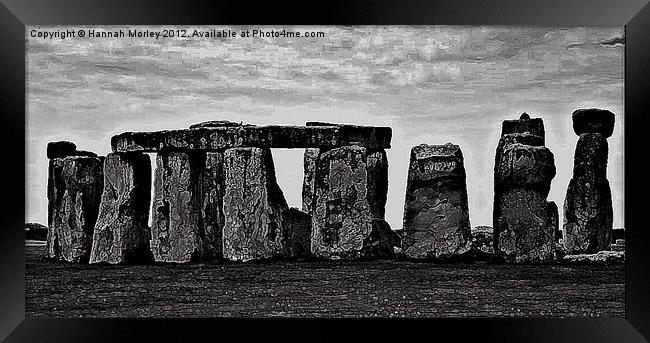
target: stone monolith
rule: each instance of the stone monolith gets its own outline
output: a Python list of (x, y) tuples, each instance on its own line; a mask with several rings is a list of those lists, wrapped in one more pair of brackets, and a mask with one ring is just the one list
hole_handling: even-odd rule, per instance
[(90, 263), (130, 264), (150, 262), (152, 258), (150, 247), (150, 233), (148, 225), (151, 191), (151, 162), (148, 155), (141, 153), (109, 153), (104, 160), (104, 186), (98, 218), (94, 229)]
[(411, 149), (404, 213), (403, 237), (402, 241), (404, 252), (409, 258), (420, 259), (445, 259), (462, 255), (471, 248), (471, 230), (469, 218), (467, 191), (463, 156), (459, 146), (448, 143), (444, 145), (430, 145), (422, 144)]

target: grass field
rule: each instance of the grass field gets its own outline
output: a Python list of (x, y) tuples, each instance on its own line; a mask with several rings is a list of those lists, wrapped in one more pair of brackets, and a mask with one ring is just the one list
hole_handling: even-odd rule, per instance
[(623, 317), (625, 313), (624, 300), (624, 266), (528, 266), (473, 264), (443, 265), (398, 261), (346, 262), (287, 262), (232, 264), (202, 264), (135, 266), (105, 266), (65, 264), (44, 260), (44, 245), (27, 245), (26, 250), (26, 317), (211, 317), (224, 316), (247, 317), (283, 316), (298, 317), (390, 317), (579, 316)]

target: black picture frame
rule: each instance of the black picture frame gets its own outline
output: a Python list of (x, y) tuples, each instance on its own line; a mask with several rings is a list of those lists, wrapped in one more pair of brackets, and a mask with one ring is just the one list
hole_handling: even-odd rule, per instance
[[(141, 0), (119, 1), (84, 0), (0, 0), (0, 167), (0, 281), (0, 338), (11, 342), (34, 341), (96, 342), (107, 341), (198, 339), (203, 336), (218, 340), (234, 334), (284, 339), (291, 338), (350, 339), (357, 335), (365, 340), (374, 335), (402, 340), (411, 335), (434, 339), (446, 337), (502, 341), (641, 342), (650, 340), (650, 237), (646, 217), (650, 187), (650, 172), (647, 134), (650, 103), (649, 65), (650, 43), (650, 7), (647, 0), (556, 0), (538, 1), (524, 0), (476, 1), (466, 0), (442, 1), (395, 0), (379, 3), (371, 1), (289, 2), (268, 2), (257, 4), (241, 1), (157, 1)], [(625, 172), (626, 280), (626, 319), (529, 318), (525, 319), (440, 319), (409, 321), (366, 320), (344, 321), (323, 321), (247, 320), (243, 329), (234, 329), (233, 319), (172, 320), (112, 319), (91, 320), (65, 319), (25, 319), (25, 274), (24, 236), (25, 184), (18, 181), (25, 180), (25, 90), (25, 25), (202, 24), (254, 24), (270, 24), (384, 25), (395, 24), (570, 26), (581, 25), (625, 25)], [(351, 333), (343, 335), (339, 326), (347, 326)]]

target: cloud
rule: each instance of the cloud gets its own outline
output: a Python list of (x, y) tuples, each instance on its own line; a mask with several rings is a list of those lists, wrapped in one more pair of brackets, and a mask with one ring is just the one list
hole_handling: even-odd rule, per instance
[(603, 46), (612, 46), (616, 47), (619, 46), (623, 46), (625, 43), (625, 37), (622, 35), (618, 36), (614, 36), (604, 40), (599, 43)]

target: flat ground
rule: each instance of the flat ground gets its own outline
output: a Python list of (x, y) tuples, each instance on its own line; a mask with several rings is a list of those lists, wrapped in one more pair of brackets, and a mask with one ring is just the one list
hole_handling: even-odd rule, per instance
[(446, 265), (397, 261), (350, 262), (289, 262), (230, 264), (203, 264), (136, 266), (77, 265), (51, 262), (44, 259), (44, 246), (27, 245), (26, 250), (26, 317), (214, 317), (218, 316), (367, 317), (393, 317), (558, 316), (587, 316), (624, 317), (624, 266), (529, 266), (470, 264)]

